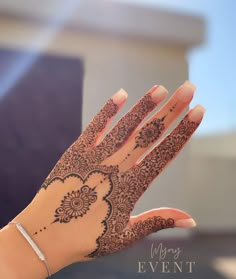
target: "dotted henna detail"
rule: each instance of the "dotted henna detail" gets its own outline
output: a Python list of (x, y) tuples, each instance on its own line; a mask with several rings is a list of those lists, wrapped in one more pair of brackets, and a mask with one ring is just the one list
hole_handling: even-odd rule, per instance
[(64, 198), (61, 202), (61, 203), (60, 207), (56, 209), (55, 214), (55, 219), (53, 223), (58, 222), (63, 223), (67, 223), (73, 218), (78, 219), (76, 218), (81, 217), (85, 214), (86, 214), (89, 209), (90, 205), (96, 201), (97, 199), (97, 194), (95, 190), (95, 186), (94, 188), (90, 188), (89, 186), (85, 185), (79, 189), (81, 190), (73, 191), (64, 196)]

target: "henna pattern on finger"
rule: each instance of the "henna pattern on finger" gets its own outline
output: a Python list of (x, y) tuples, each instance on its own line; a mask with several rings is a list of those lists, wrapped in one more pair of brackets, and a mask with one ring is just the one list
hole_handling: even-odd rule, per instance
[(87, 154), (90, 158), (90, 162), (93, 163), (98, 164), (116, 152), (128, 139), (134, 131), (146, 116), (156, 107), (156, 103), (152, 101), (151, 93), (147, 93), (122, 119), (116, 124), (109, 134), (105, 136), (104, 140), (97, 146)]
[[(118, 186), (118, 191), (111, 190), (111, 193), (104, 199), (113, 205), (110, 213), (104, 221), (106, 228), (101, 236), (97, 240), (97, 249), (88, 256), (95, 257), (108, 254), (112, 251), (117, 251), (131, 244), (131, 242), (141, 238), (146, 235), (141, 224), (137, 225), (138, 230), (136, 230), (136, 236), (134, 239), (134, 234), (130, 230), (126, 228), (129, 221), (128, 217), (133, 209), (135, 204), (140, 197), (146, 190), (152, 181), (176, 155), (187, 141), (200, 123), (190, 122), (187, 115), (174, 130), (167, 136), (165, 140), (150, 153), (146, 157), (142, 162), (128, 171), (120, 175), (119, 184), (112, 184), (114, 189)], [(174, 227), (174, 223), (173, 219), (169, 220), (166, 224), (164, 220), (159, 219), (163, 225), (163, 228), (170, 227)], [(151, 226), (149, 221), (146, 225), (153, 228), (159, 226)], [(123, 227), (123, 233), (120, 237), (120, 233)], [(131, 237), (129, 238), (125, 238), (126, 235)]]
[(110, 118), (111, 118), (118, 112), (118, 107), (111, 98), (94, 118), (89, 125), (82, 134), (66, 151), (62, 156), (39, 189), (43, 188), (46, 190), (49, 185), (56, 179), (61, 179), (61, 180), (69, 174), (74, 173), (84, 173), (88, 169), (88, 165), (91, 164), (92, 158), (99, 156), (99, 153), (91, 152), (89, 160), (89, 156), (86, 157), (82, 156), (86, 151), (88, 154), (88, 151), (92, 145), (96, 142), (99, 133), (102, 132)]
[(105, 159), (111, 155), (121, 147), (143, 119), (149, 112), (155, 108), (156, 104), (152, 101), (151, 94), (147, 93), (117, 124), (98, 146), (91, 148), (90, 147), (94, 142), (95, 144), (98, 135), (105, 127), (108, 120), (116, 114), (118, 110), (118, 106), (110, 99), (100, 112), (94, 118), (88, 127), (74, 144), (68, 148), (44, 182), (40, 189), (42, 188), (46, 189), (53, 180), (57, 179), (61, 179), (71, 173), (83, 173), (87, 171), (89, 165), (94, 164), (100, 164)]
[(165, 128), (164, 121), (164, 120), (166, 116), (165, 116), (160, 119), (156, 118), (151, 121), (151, 122), (146, 124), (135, 138), (136, 145), (135, 145), (134, 149), (138, 148), (139, 147), (144, 148), (149, 147), (147, 146), (151, 143), (157, 142), (156, 141), (161, 135)]
[(136, 186), (136, 190), (139, 191), (139, 198), (146, 189), (147, 189), (148, 185), (154, 180), (167, 165), (178, 153), (189, 139), (190, 137), (197, 128), (199, 124), (195, 122), (189, 121), (188, 116), (185, 116), (177, 127), (156, 147), (137, 165), (130, 169), (128, 172), (130, 172), (139, 178)]
[(170, 228), (174, 228), (176, 222), (171, 218), (165, 219), (160, 216), (148, 217), (145, 221), (139, 221), (133, 224), (130, 228), (126, 229), (121, 233), (118, 231), (109, 236), (99, 239), (99, 248), (87, 256), (92, 257), (98, 257), (108, 255), (112, 252), (116, 252), (126, 248), (133, 244), (135, 242), (152, 233), (165, 229)]
[(87, 148), (95, 143), (98, 137), (98, 134), (102, 132), (106, 126), (109, 120), (110, 119), (114, 116), (115, 116), (118, 111), (119, 108), (117, 104), (116, 105), (112, 99), (110, 99), (100, 111), (93, 119), (85, 130), (80, 137), (79, 140), (83, 142), (85, 146), (85, 151), (87, 151)]
[(171, 112), (173, 112), (175, 109), (178, 103), (176, 103), (168, 110)]

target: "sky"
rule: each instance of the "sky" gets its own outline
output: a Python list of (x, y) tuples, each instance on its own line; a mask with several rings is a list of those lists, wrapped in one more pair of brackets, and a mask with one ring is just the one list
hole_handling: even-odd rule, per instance
[(192, 105), (201, 104), (207, 109), (204, 120), (198, 130), (198, 134), (202, 135), (215, 134), (236, 133), (236, 94), (234, 86), (234, 82), (236, 79), (236, 34), (235, 30), (236, 24), (236, 0), (118, 0), (121, 2), (126, 2), (135, 3), (139, 5), (147, 5), (153, 7), (159, 7), (165, 9), (184, 12), (202, 16), (205, 20), (206, 28), (206, 39), (204, 45), (198, 47), (189, 52), (188, 57), (190, 72), (190, 80), (198, 87)]

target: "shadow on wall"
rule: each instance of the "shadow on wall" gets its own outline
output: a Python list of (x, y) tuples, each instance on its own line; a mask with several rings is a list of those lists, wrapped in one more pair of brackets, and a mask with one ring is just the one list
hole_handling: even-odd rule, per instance
[(33, 198), (43, 181), (64, 151), (79, 135), (81, 131), (82, 113), (82, 97), (83, 77), (84, 73), (82, 60), (78, 59), (65, 57), (48, 55), (24, 51), (19, 51), (0, 49), (0, 88), (12, 78), (11, 74), (15, 74), (15, 69), (20, 66), (17, 62), (22, 61), (22, 57), (26, 60), (34, 62), (22, 73), (18, 73), (20, 78), (14, 77), (15, 83), (9, 84), (8, 89), (0, 99), (0, 129), (1, 133), (0, 142), (0, 179), (1, 183), (0, 188), (0, 226), (4, 226), (8, 222), (24, 208)]

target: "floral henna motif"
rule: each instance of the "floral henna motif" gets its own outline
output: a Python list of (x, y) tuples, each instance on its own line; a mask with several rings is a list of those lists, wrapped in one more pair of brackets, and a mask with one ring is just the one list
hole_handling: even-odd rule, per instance
[(189, 121), (188, 116), (185, 116), (178, 126), (174, 130), (155, 148), (136, 166), (128, 170), (137, 177), (139, 177), (138, 183), (136, 185), (136, 191), (139, 191), (139, 189), (142, 189), (139, 196), (145, 191), (148, 186), (160, 173), (167, 165), (178, 153), (196, 129), (200, 123)]
[[(97, 185), (90, 187), (88, 181), (88, 177), (94, 173), (100, 173), (104, 179), (97, 183), (108, 183), (109, 189), (103, 198), (107, 205), (107, 213), (102, 222), (104, 228), (102, 234), (96, 239), (97, 247), (87, 257), (96, 257), (109, 254), (119, 250), (129, 245), (136, 240), (154, 231), (164, 228), (174, 227), (174, 219), (165, 219), (156, 216), (142, 222), (137, 222), (133, 226), (129, 227), (130, 215), (136, 202), (147, 188), (152, 181), (177, 154), (198, 126), (198, 123), (190, 122), (187, 115), (172, 132), (138, 164), (127, 171), (123, 173), (119, 173), (119, 166), (115, 165), (108, 166), (100, 164), (115, 152), (123, 145), (145, 116), (154, 108), (156, 104), (152, 102), (150, 94), (146, 94), (133, 109), (124, 116), (98, 146), (92, 146), (96, 143), (98, 135), (104, 128), (109, 118), (113, 116), (118, 109), (111, 99), (100, 113), (96, 116), (82, 135), (63, 155), (44, 183), (41, 188), (47, 189), (53, 181), (58, 180), (63, 182), (67, 177), (74, 176), (80, 177), (84, 186), (79, 190), (75, 190), (65, 195), (59, 207), (55, 210), (54, 222), (67, 223), (73, 218), (81, 217), (86, 214), (92, 204), (96, 201), (97, 197), (95, 189)], [(154, 142), (160, 135), (164, 129), (163, 119), (155, 119), (144, 127), (136, 138), (136, 144), (141, 147), (146, 147), (150, 142)]]
[(163, 119), (157, 119), (157, 118), (152, 121), (144, 126), (139, 133), (135, 138), (136, 146), (133, 148), (136, 149), (137, 147), (146, 148), (150, 143), (154, 143), (161, 135), (165, 128), (164, 121), (165, 117), (161, 118)]
[(90, 146), (95, 143), (97, 139), (98, 133), (102, 132), (106, 125), (109, 119), (110, 119), (116, 114), (118, 110), (118, 106), (114, 103), (112, 99), (110, 99), (100, 111), (94, 118), (89, 125), (82, 134), (79, 139), (81, 141), (84, 143), (85, 147), (84, 152)]
[(100, 246), (95, 251), (88, 255), (90, 257), (98, 257), (107, 255), (111, 253), (111, 251), (114, 252), (121, 250), (129, 246), (138, 240), (143, 238), (151, 233), (156, 232), (163, 229), (170, 228), (174, 228), (175, 224), (174, 219), (171, 218), (165, 219), (159, 216), (155, 216), (149, 218), (144, 221), (139, 221), (134, 224), (131, 228), (123, 230), (122, 234), (118, 231), (110, 236), (104, 237), (99, 241)]
[(93, 188), (88, 187), (90, 186), (84, 185), (81, 189), (76, 191), (72, 191), (71, 193), (67, 193), (67, 194), (61, 202), (61, 203), (60, 207), (56, 209), (55, 214), (55, 219), (53, 223), (58, 222), (62, 223), (67, 223), (73, 218), (77, 219), (78, 217), (82, 217), (89, 209), (90, 205), (96, 201), (97, 199), (97, 194), (95, 191), (95, 187)]

